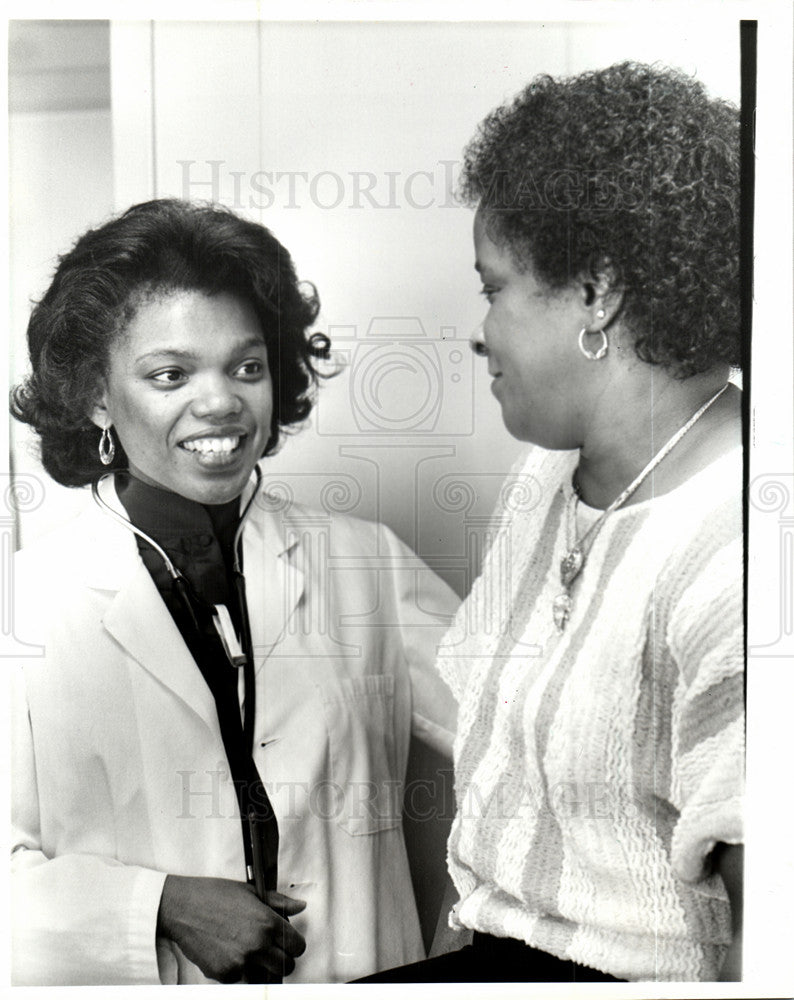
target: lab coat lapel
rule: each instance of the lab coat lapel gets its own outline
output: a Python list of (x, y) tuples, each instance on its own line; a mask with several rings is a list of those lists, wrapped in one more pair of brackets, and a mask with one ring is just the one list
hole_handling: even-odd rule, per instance
[(115, 591), (102, 618), (103, 626), (132, 658), (193, 710), (213, 730), (217, 728), (217, 717), (213, 698), (138, 552), (133, 534), (97, 510), (92, 511), (87, 525), (92, 541), (85, 549), (89, 556), (86, 566), (87, 584), (97, 590)]
[(289, 530), (288, 521), (281, 515), (265, 511), (257, 504), (244, 530), (244, 570), (246, 578), (247, 595), (252, 637), (258, 671), (281, 638), (282, 638), (304, 592), (304, 574), (299, 564), (301, 547), (298, 534)]

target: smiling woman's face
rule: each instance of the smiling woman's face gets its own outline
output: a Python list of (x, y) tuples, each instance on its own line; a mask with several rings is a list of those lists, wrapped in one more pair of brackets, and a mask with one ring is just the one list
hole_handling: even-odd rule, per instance
[(530, 270), (519, 270), (508, 250), (495, 244), (488, 235), (484, 215), (477, 211), (474, 224), (475, 263), (489, 307), (482, 325), (482, 341), (487, 349), (489, 374), (493, 377), (492, 390), (501, 405), (503, 419), (507, 429), (514, 437), (552, 449), (571, 449), (581, 446), (583, 403), (594, 372), (582, 358), (577, 345), (577, 333), (589, 319), (580, 290), (576, 287), (552, 293), (543, 287)]
[(102, 396), (91, 417), (98, 427), (111, 423), (127, 455), (131, 472), (146, 482), (204, 504), (224, 503), (240, 495), (270, 437), (273, 400), (266, 348), (260, 325), (251, 306), (245, 300), (224, 292), (210, 297), (198, 291), (182, 291), (145, 299), (111, 348), (108, 374)]

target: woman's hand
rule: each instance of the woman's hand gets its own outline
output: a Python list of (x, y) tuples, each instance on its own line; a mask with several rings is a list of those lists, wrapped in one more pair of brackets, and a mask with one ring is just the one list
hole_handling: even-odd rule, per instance
[(253, 982), (263, 982), (263, 973), (281, 977), (293, 971), (296, 959), (305, 949), (305, 940), (285, 919), (305, 909), (305, 902), (288, 897), (274, 891), (267, 893), (265, 903), (259, 900), (252, 886), (227, 879), (168, 875), (165, 881), (158, 915), (157, 934), (175, 942), (187, 958), (196, 964), (205, 976), (228, 984), (245, 978)]

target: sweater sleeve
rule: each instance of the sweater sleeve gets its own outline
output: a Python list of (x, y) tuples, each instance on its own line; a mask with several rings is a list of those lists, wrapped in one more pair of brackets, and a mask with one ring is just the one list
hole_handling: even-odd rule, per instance
[(709, 855), (717, 842), (742, 843), (742, 802), (744, 779), (744, 643), (741, 535), (713, 551), (692, 583), (682, 592), (670, 619), (667, 642), (680, 671), (672, 709), (672, 800), (680, 814), (672, 838), (672, 861), (675, 872), (686, 882), (696, 882), (709, 875)]

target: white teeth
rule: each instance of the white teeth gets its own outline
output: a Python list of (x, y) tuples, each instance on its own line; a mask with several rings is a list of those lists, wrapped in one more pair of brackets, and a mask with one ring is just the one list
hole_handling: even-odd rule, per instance
[(189, 451), (196, 451), (204, 454), (213, 453), (230, 453), (238, 446), (240, 439), (239, 435), (234, 437), (216, 438), (206, 438), (183, 442), (182, 447)]

